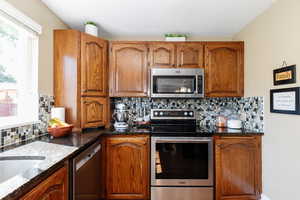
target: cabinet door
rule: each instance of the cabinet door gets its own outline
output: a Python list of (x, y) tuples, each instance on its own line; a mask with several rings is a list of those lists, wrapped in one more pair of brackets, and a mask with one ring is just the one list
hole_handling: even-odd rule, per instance
[(158, 68), (163, 67), (161, 68), (168, 67), (175, 67), (175, 45), (171, 43), (151, 43), (149, 46), (149, 53), (150, 67)]
[(81, 109), (82, 119), (81, 117), (82, 122), (81, 127), (83, 128), (87, 128), (105, 126), (107, 122), (108, 114), (108, 99), (103, 97), (85, 97), (81, 99)]
[(111, 84), (111, 96), (122, 97), (142, 97), (147, 96), (148, 78), (147, 55), (147, 46), (143, 43), (126, 44), (122, 43), (113, 43), (111, 50), (111, 61), (110, 65), (111, 74), (110, 72)]
[(81, 36), (81, 75), (82, 73), (81, 82), (81, 94), (84, 96), (107, 96), (107, 41), (101, 39), (87, 34), (82, 33)]
[(215, 144), (215, 151), (216, 181), (216, 200), (238, 200), (236, 199), (245, 200), (256, 200), (260, 199), (261, 189), (261, 146), (260, 137), (243, 137), (231, 138), (230, 137), (226, 138), (216, 139)]
[(203, 48), (204, 48), (203, 44), (199, 43), (185, 43), (183, 44), (178, 44), (177, 47), (177, 67), (188, 68), (199, 68), (203, 67)]
[(107, 168), (107, 199), (149, 199), (149, 142), (148, 137), (144, 136), (131, 136), (129, 137), (113, 137), (107, 138), (107, 144), (106, 149), (107, 159), (106, 164), (107, 162), (106, 170)]
[(40, 184), (31, 191), (21, 198), (21, 200), (67, 200), (68, 196), (68, 181), (67, 168), (63, 167)]
[(212, 97), (231, 97), (236, 96), (238, 97), (243, 96), (244, 86), (244, 82), (243, 49), (243, 43), (223, 43), (215, 44), (210, 44), (206, 45), (205, 49), (205, 53), (206, 87), (206, 95)]

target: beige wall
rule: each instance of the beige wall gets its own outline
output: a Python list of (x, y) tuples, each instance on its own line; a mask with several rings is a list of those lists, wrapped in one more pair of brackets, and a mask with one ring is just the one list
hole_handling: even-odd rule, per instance
[(39, 0), (6, 0), (10, 3), (25, 14), (30, 17), (42, 26), (43, 32), (40, 37), (39, 44), (39, 93), (44, 94), (53, 95), (53, 29), (64, 29), (69, 28), (57, 17)]
[[(265, 135), (263, 138), (263, 189), (265, 194), (272, 200), (294, 200), (299, 199), (300, 177), (300, 116), (276, 114), (271, 114), (269, 110), (269, 90), (272, 88), (277, 88), (299, 86), (300, 72), (300, 0), (278, 0), (272, 7), (247, 26), (238, 34), (233, 38), (236, 40), (245, 40), (245, 92), (246, 96), (265, 96)], [(297, 78), (298, 80), (297, 84), (274, 87), (272, 80), (272, 74), (273, 70), (281, 65), (284, 58), (290, 64), (298, 64)]]

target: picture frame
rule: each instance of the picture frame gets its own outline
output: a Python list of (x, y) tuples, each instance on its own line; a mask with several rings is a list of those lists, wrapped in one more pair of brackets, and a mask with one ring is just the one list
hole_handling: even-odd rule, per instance
[(272, 113), (289, 114), (300, 115), (300, 87), (292, 87), (294, 88), (274, 89), (270, 90), (270, 112)]
[(278, 85), (289, 84), (296, 83), (296, 65), (290, 65), (292, 66), (288, 66), (273, 70), (273, 82), (275, 86)]

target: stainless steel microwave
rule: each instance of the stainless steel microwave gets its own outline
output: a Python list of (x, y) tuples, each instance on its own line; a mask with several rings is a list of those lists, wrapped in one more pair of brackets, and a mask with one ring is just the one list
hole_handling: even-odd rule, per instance
[(154, 98), (195, 98), (204, 97), (204, 69), (200, 68), (152, 68), (151, 71), (151, 85), (150, 83), (151, 97)]

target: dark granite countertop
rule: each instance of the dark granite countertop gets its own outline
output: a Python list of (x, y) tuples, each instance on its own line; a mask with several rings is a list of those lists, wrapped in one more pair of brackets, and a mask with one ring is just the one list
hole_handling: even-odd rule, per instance
[(255, 135), (260, 136), (264, 135), (264, 133), (260, 131), (244, 129), (230, 129), (226, 128), (210, 127), (197, 127), (196, 131), (193, 133), (173, 133), (175, 134), (169, 133), (152, 133), (150, 128), (144, 128), (138, 129), (140, 128), (132, 127), (134, 128), (129, 128), (125, 130), (116, 130), (112, 128), (103, 130), (102, 131), (101, 135), (129, 135), (148, 134), (154, 136), (190, 136), (197, 137), (228, 136), (246, 136)]
[(215, 127), (198, 127), (197, 129), (197, 133), (210, 134), (211, 134), (214, 136), (233, 136), (233, 135), (237, 136), (241, 136), (258, 135), (264, 135), (264, 132), (255, 130), (243, 129), (234, 129), (224, 128), (220, 128), (213, 126)]

